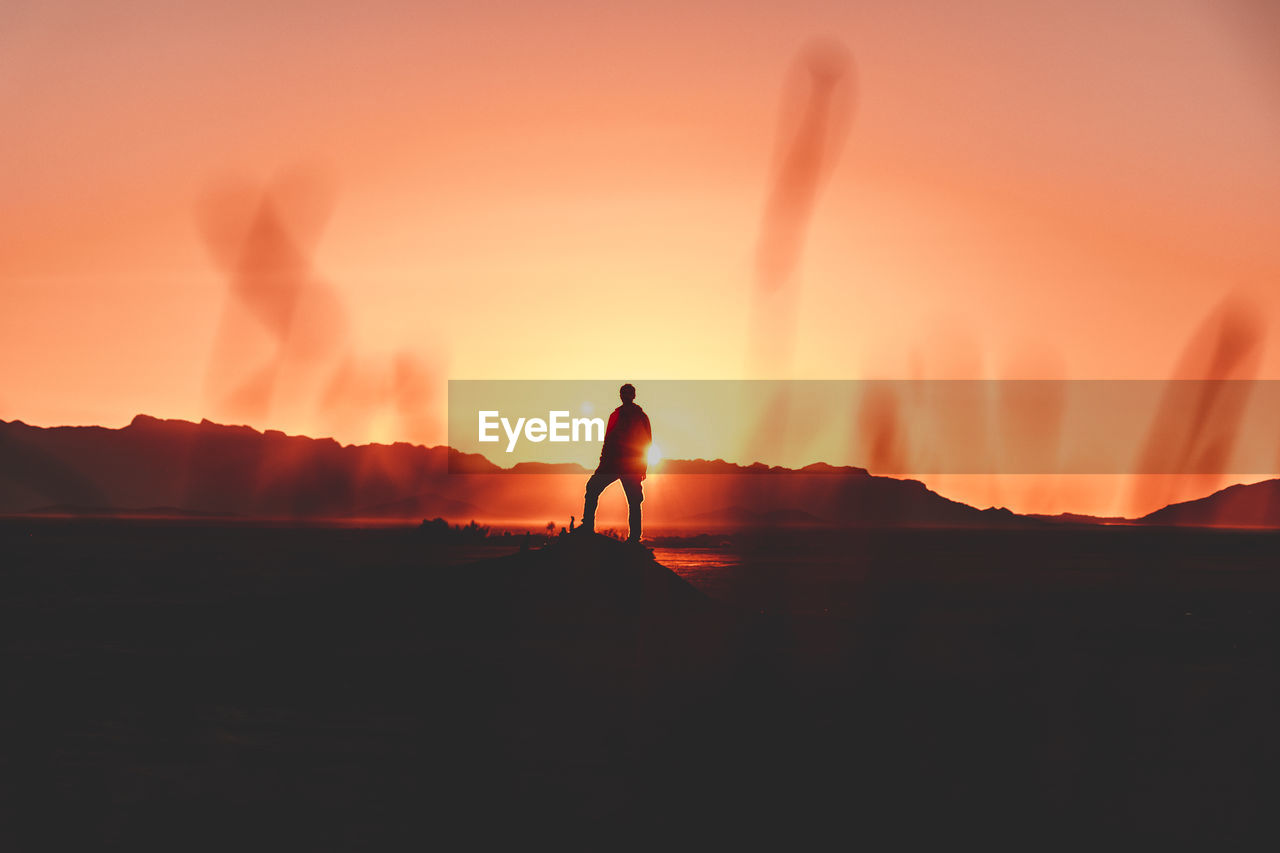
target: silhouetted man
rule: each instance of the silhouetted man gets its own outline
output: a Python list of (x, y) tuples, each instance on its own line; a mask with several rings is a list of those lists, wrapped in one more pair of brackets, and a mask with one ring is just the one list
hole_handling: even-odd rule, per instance
[(652, 440), (651, 426), (648, 417), (634, 401), (636, 394), (634, 386), (628, 383), (621, 386), (619, 393), (622, 404), (611, 414), (607, 426), (598, 467), (586, 484), (584, 507), (580, 530), (589, 533), (594, 531), (594, 519), (599, 497), (603, 490), (615, 480), (621, 480), (629, 508), (629, 529), (628, 542), (639, 543), (641, 530), (641, 504), (643, 500), (642, 482), (647, 474), (647, 453)]

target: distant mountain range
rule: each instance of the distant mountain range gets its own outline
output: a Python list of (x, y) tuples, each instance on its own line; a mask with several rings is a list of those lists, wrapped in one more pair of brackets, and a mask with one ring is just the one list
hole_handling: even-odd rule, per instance
[(1233, 485), (1201, 499), (1172, 504), (1145, 516), (1140, 521), (1145, 524), (1280, 528), (1280, 478), (1247, 485)]
[[(505, 470), (479, 455), (409, 444), (343, 446), (334, 441), (213, 423), (163, 420), (139, 414), (127, 427), (33, 427), (18, 421), (0, 423), (0, 513), (105, 514), (321, 519), (349, 518), (531, 521), (563, 525), (580, 512), (586, 469), (579, 466), (526, 463)], [(1050, 524), (1050, 519), (1018, 516), (1005, 509), (981, 510), (940, 496), (918, 481), (874, 476), (863, 469), (816, 464), (796, 469), (700, 460), (665, 460), (661, 473), (681, 477), (651, 477), (646, 483), (646, 525), (834, 525), (1021, 526)], [(1199, 501), (1171, 506), (1141, 520), (1150, 523), (1280, 526), (1276, 480), (1268, 484), (1234, 487)], [(617, 487), (602, 500), (600, 523), (625, 522), (625, 504)], [(1087, 524), (1087, 516), (1060, 519)]]

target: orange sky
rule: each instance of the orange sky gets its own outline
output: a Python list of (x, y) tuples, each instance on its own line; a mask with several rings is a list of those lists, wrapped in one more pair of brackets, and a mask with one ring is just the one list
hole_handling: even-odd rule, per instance
[[(853, 120), (818, 195), (792, 282), (796, 303), (794, 360), (774, 375), (808, 378), (1167, 377), (1200, 323), (1228, 293), (1240, 293), (1269, 329), (1280, 308), (1280, 66), (1274, 56), (1277, 17), (1264, 2), (839, 2), (585, 4), (565, 2), (100, 3), (8, 1), (0, 34), (0, 153), (5, 190), (0, 202), (0, 417), (38, 424), (123, 424), (138, 412), (185, 419), (250, 420), (224, 393), (277, 346), (233, 296), (234, 276), (209, 233), (212, 198), (236, 247), (250, 220), (229, 198), (253, 199), (270, 186), (306, 270), (308, 298), (337, 312), (329, 335), (284, 366), (253, 425), (357, 440), (443, 441), (443, 378), (746, 377), (756, 242), (778, 156), (782, 97), (797, 51), (816, 34), (844, 43), (857, 67)], [(1257, 375), (1280, 378), (1280, 348), (1263, 345)], [(1073, 495), (1061, 509), (1109, 511), (1108, 498)]]

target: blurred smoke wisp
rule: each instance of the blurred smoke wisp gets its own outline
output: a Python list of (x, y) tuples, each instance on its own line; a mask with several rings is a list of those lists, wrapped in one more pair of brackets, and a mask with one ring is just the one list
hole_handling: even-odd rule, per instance
[[(1146, 443), (1138, 459), (1131, 509), (1144, 513), (1177, 501), (1200, 497), (1220, 487), (1222, 476), (1205, 472), (1226, 471), (1252, 388), (1260, 362), (1264, 331), (1257, 304), (1237, 293), (1228, 296), (1209, 314), (1187, 344), (1155, 416)], [(1182, 475), (1143, 477), (1143, 473), (1159, 469), (1161, 460), (1171, 460)], [(1201, 382), (1187, 380), (1238, 380)]]
[(849, 50), (840, 42), (827, 39), (814, 41), (801, 50), (784, 88), (778, 136), (778, 159), (768, 192), (756, 248), (756, 278), (749, 344), (752, 375), (760, 379), (762, 371), (787, 371), (792, 350), (796, 305), (795, 288), (788, 287), (795, 272), (819, 192), (832, 170), (842, 148), (852, 113), (853, 65)]
[(221, 181), (205, 194), (197, 209), (199, 226), (211, 256), (227, 278), (227, 295), (207, 373), (206, 398), (215, 416), (263, 427), (278, 419), (302, 423), (307, 432), (342, 436), (346, 441), (427, 441), (438, 436), (441, 421), (435, 414), (444, 384), (437, 357), (426, 360), (404, 348), (373, 354), (360, 352), (352, 335), (350, 317), (337, 289), (318, 274), (312, 260), (320, 233), (333, 208), (331, 183), (323, 173), (296, 169), (265, 187), (242, 181)]
[[(798, 289), (789, 285), (798, 262), (819, 191), (839, 156), (851, 117), (853, 63), (848, 49), (839, 41), (824, 39), (811, 42), (801, 50), (784, 85), (777, 140), (778, 158), (765, 205), (756, 250), (756, 273), (748, 335), (748, 374), (754, 378), (785, 378), (790, 371), (794, 344)], [(764, 458), (763, 450), (772, 443), (786, 443), (792, 406), (784, 383), (771, 398), (764, 417), (749, 434), (745, 456), (754, 459)]]
[(206, 377), (206, 392), (216, 414), (253, 423), (263, 423), (282, 402), (288, 404), (310, 396), (321, 371), (340, 348), (346, 336), (346, 319), (335, 290), (316, 275), (310, 258), (331, 206), (327, 186), (318, 176), (297, 173), (263, 189), (227, 181), (207, 193), (197, 210), (208, 251), (227, 277), (228, 294)]

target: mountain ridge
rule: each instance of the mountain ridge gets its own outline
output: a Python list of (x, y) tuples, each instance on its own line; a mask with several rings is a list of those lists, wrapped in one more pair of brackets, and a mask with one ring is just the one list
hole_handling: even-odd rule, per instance
[(1157, 525), (1257, 528), (1280, 528), (1280, 479), (1271, 479), (1251, 484), (1237, 484), (1226, 487), (1202, 498), (1171, 504), (1138, 519), (1141, 523)]
[[(549, 519), (560, 526), (579, 511), (587, 467), (524, 462), (505, 469), (479, 454), (467, 454), (445, 445), (428, 446), (404, 442), (345, 445), (334, 440), (203, 420), (196, 422), (138, 414), (125, 427), (75, 426), (36, 427), (20, 421), (0, 421), (0, 514), (23, 514), (56, 507), (93, 508), (93, 512), (137, 513), (162, 506), (180, 513), (304, 519), (347, 518), (419, 519), (438, 515), (453, 520)], [(1018, 515), (1004, 508), (979, 509), (937, 494), (920, 481), (872, 475), (864, 468), (815, 462), (798, 469), (695, 458), (665, 461), (650, 473), (688, 476), (676, 490), (660, 478), (647, 481), (646, 524), (692, 525), (702, 521), (778, 522), (800, 519), (835, 526), (1046, 526), (1066, 520), (1089, 524), (1087, 517), (1066, 514), (1060, 519)], [(1169, 521), (1169, 507), (1140, 519), (1139, 523), (1206, 523), (1183, 511), (1180, 521)], [(611, 512), (622, 522), (622, 498), (607, 492), (601, 510), (604, 522)], [(1280, 526), (1280, 499), (1276, 510), (1254, 526)]]

